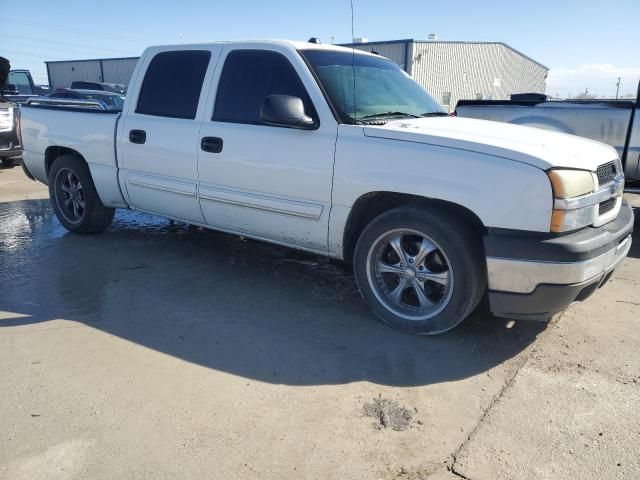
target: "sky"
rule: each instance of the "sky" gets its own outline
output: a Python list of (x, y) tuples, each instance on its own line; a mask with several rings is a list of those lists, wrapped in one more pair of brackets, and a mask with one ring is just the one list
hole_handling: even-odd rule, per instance
[[(169, 0), (130, 2), (100, 2), (97, 9), (88, 1), (67, 0), (63, 2), (0, 0), (0, 55), (10, 59), (13, 68), (30, 69), (37, 83), (47, 83), (45, 60), (54, 60), (138, 56), (149, 45), (166, 44), (185, 43), (221, 40), (281, 38), (306, 40), (313, 35), (325, 43), (344, 43), (352, 40), (350, 0), (293, 1), (289, 0), (234, 0)], [(354, 37), (367, 37), (371, 41), (409, 38), (426, 39), (429, 33), (437, 33), (439, 40), (502, 41), (550, 68), (546, 93), (563, 97), (573, 96), (586, 91), (601, 97), (615, 95), (617, 81), (620, 76), (620, 95), (635, 93), (640, 75), (640, 0), (614, 0), (606, 2), (562, 0), (529, 2), (480, 0), (444, 1), (420, 0), (354, 0)]]

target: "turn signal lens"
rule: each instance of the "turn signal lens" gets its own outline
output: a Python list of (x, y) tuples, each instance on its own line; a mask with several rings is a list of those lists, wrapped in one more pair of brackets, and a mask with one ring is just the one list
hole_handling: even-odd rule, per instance
[(557, 210), (553, 209), (552, 214), (550, 229), (551, 232), (559, 232), (563, 231), (564, 222), (564, 218), (566, 211), (564, 210)]

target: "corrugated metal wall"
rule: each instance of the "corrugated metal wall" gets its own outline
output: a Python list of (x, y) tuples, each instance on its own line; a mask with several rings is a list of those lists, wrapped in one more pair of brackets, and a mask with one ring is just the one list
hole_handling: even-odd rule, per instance
[(441, 104), (445, 104), (445, 98), (450, 96), (449, 109), (451, 112), (459, 99), (508, 99), (512, 93), (545, 93), (546, 68), (503, 44), (494, 43), (443, 42), (434, 41), (430, 42), (415, 42), (413, 46), (412, 61), (412, 77), (428, 90)]
[(121, 84), (128, 85), (138, 60), (137, 58), (124, 58), (122, 59), (117, 59), (103, 60), (102, 62), (104, 78), (103, 82), (110, 83)]
[(410, 63), (410, 56), (405, 53), (410, 42), (399, 42), (379, 43), (376, 42), (372, 43), (355, 45), (356, 49), (368, 52), (375, 51), (381, 55), (391, 60), (409, 72), (405, 65), (405, 59)]
[(100, 61), (70, 61), (68, 62), (55, 62), (47, 64), (50, 86), (51, 89), (64, 88), (68, 88), (74, 80), (82, 80), (96, 82), (101, 82)]
[(138, 58), (116, 58), (112, 59), (104, 59), (73, 61), (64, 61), (48, 62), (47, 65), (49, 76), (50, 87), (53, 89), (62, 88), (68, 88), (73, 81), (88, 81), (121, 84), (128, 85)]

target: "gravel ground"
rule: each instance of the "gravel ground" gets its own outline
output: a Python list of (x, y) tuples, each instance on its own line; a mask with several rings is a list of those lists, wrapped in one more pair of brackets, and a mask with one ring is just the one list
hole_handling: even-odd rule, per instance
[(376, 322), (358, 297), (350, 270), (317, 257), (214, 232), (196, 230), (146, 215), (122, 211), (105, 234), (83, 237), (67, 234), (52, 216), (45, 188), (24, 178), (20, 168), (0, 169), (0, 383), (0, 479), (131, 479), (256, 478), (389, 479), (640, 478), (637, 453), (640, 449), (640, 237), (625, 263), (596, 295), (555, 318), (550, 325), (500, 320), (479, 311), (453, 332), (432, 339), (404, 335)]

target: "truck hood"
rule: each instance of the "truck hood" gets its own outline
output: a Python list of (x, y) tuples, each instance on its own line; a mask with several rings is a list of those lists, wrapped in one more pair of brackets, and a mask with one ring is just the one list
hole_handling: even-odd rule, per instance
[(371, 137), (421, 143), (465, 150), (496, 156), (528, 164), (544, 170), (559, 167), (595, 170), (601, 164), (618, 158), (616, 150), (611, 146), (595, 141), (572, 135), (505, 123), (458, 117), (427, 117), (425, 118), (396, 120), (381, 126), (364, 126), (364, 135)]

